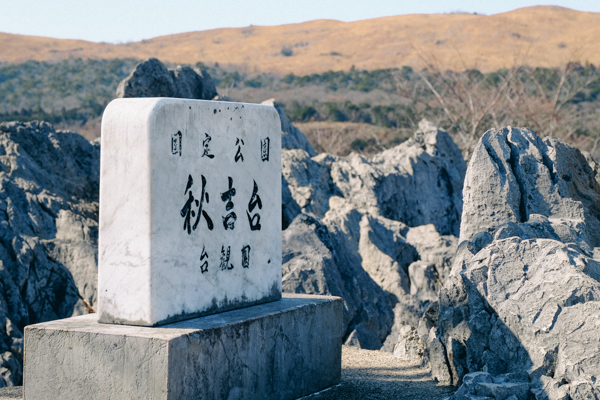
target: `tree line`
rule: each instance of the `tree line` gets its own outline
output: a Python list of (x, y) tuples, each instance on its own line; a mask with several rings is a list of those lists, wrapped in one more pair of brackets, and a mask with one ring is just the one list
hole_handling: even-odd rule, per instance
[[(486, 73), (473, 69), (460, 72), (448, 71), (432, 63), (422, 71), (407, 67), (367, 71), (353, 68), (348, 71), (331, 71), (303, 76), (247, 73), (242, 69), (197, 63), (195, 67), (209, 70), (220, 93), (232, 93), (233, 100), (244, 101), (249, 92), (259, 91), (269, 97), (282, 98), (281, 104), (293, 122), (327, 121), (332, 122), (354, 122), (407, 131), (414, 130), (421, 118), (427, 118), (450, 132), (468, 155), (485, 129), (509, 125), (529, 127), (543, 136), (558, 136), (585, 149), (600, 152), (600, 71), (595, 66), (570, 63), (558, 68), (538, 68), (519, 66)], [(113, 99), (117, 84), (127, 76), (138, 61), (133, 59), (105, 60), (90, 60), (70, 59), (54, 62), (27, 62), (20, 64), (0, 64), (0, 121), (41, 119), (54, 123), (71, 123), (74, 128), (92, 118), (99, 118), (106, 104)], [(305, 96), (306, 91), (317, 90), (330, 95), (328, 99)]]

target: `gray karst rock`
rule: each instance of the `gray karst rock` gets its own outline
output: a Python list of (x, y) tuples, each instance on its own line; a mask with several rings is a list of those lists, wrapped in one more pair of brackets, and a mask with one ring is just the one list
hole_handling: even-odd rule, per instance
[(394, 347), (393, 353), (395, 357), (405, 361), (416, 362), (420, 363), (423, 361), (426, 345), (419, 336), (416, 329), (409, 325), (404, 325), (400, 330), (398, 342)]
[(0, 221), (0, 350), (2, 357), (0, 361), (0, 387), (21, 384), (23, 329), (26, 325), (85, 313), (87, 307), (94, 307), (96, 302), (99, 168), (99, 148), (76, 133), (57, 132), (47, 123), (0, 123), (0, 208), (3, 212)]
[(579, 150), (555, 138), (542, 139), (529, 129), (505, 128), (500, 130), (490, 130), (481, 139), (470, 160), (470, 173), (465, 177), (464, 198), (464, 207), (460, 232), (460, 240), (468, 240), (481, 231), (493, 232), (499, 225), (507, 221), (516, 222), (526, 222), (531, 214), (539, 214), (549, 217), (584, 221), (591, 247), (600, 246), (600, 187), (595, 169), (590, 166), (585, 157)]
[(489, 399), (526, 400), (530, 400), (529, 376), (526, 374), (507, 374), (494, 377), (486, 372), (475, 372), (465, 376), (463, 386), (449, 399), (454, 400)]
[[(377, 155), (371, 160), (357, 154), (341, 157), (328, 154), (320, 154), (313, 157), (303, 149), (282, 150), (283, 226), (288, 226), (284, 232), (284, 249), (289, 256), (284, 259), (284, 271), (295, 270), (294, 274), (284, 274), (284, 289), (292, 291), (311, 290), (307, 293), (331, 293), (353, 302), (347, 309), (356, 309), (362, 300), (355, 282), (355, 275), (364, 273), (387, 295), (389, 302), (379, 302), (377, 309), (383, 316), (379, 325), (358, 323), (356, 329), (347, 328), (346, 343), (392, 351), (403, 325), (418, 326), (419, 320), (429, 303), (436, 298), (443, 278), (448, 275), (456, 246), (462, 205), (461, 190), (466, 167), (459, 150), (446, 133), (423, 123), (413, 139)], [(331, 238), (332, 253), (345, 254), (352, 262), (354, 272), (343, 277), (344, 285), (333, 279), (331, 274), (317, 273), (315, 266), (323, 263), (308, 263), (295, 260), (304, 257), (312, 258), (316, 254), (304, 255), (311, 247), (295, 245), (303, 250), (285, 250), (295, 235), (305, 235), (293, 218), (305, 218), (310, 215), (327, 229)], [(324, 291), (325, 287), (339, 288), (344, 286), (348, 294), (330, 289)], [(353, 317), (355, 323), (364, 319), (364, 313)], [(393, 320), (387, 316), (393, 311)]]
[(551, 378), (568, 393), (585, 390), (579, 383), (589, 383), (591, 393), (599, 389), (593, 385), (599, 373), (600, 335), (600, 303), (597, 299), (600, 294), (600, 264), (588, 256), (578, 245), (551, 239), (516, 238), (497, 239), (473, 255), (466, 263), (467, 267), (454, 280), (450, 279), (440, 297), (439, 334), (445, 345), (453, 382), (457, 383), (467, 372), (486, 371), (493, 375), (522, 372), (529, 372), (532, 388), (539, 388), (543, 382), (540, 377)]
[(218, 95), (213, 81), (207, 71), (203, 70), (200, 75), (193, 68), (178, 66), (172, 70), (167, 69), (160, 61), (155, 58), (151, 58), (137, 65), (127, 78), (120, 82), (116, 93), (118, 97), (170, 97), (211, 100)]
[(437, 273), (437, 278), (440, 284), (445, 281), (450, 272), (458, 244), (458, 237), (451, 235), (440, 235), (433, 224), (424, 225), (410, 228), (406, 234), (406, 241), (414, 246), (420, 256), (421, 261), (434, 265)]
[(305, 151), (312, 157), (316, 155), (316, 152), (303, 133), (290, 122), (281, 106), (272, 98), (262, 102), (261, 104), (274, 107), (277, 111), (280, 117), (281, 123), (282, 145), (282, 149), (300, 149)]
[[(434, 340), (428, 350), (432, 369), (440, 381), (463, 385), (451, 399), (483, 397), (488, 398), (559, 399), (600, 398), (600, 388), (597, 383), (600, 371), (600, 263), (592, 258), (598, 240), (597, 211), (600, 190), (595, 169), (579, 151), (555, 139), (540, 139), (531, 130), (507, 128), (486, 133), (476, 148), (466, 176), (461, 237), (465, 239), (458, 247), (450, 275), (439, 295), (438, 325)], [(419, 333), (428, 329), (424, 324)]]
[(459, 149), (446, 132), (436, 128), (430, 123), (424, 120), (419, 123), (419, 129), (411, 139), (395, 147), (378, 154), (373, 158), (373, 164), (379, 173), (375, 191), (381, 215), (391, 219), (401, 221), (412, 227), (433, 223), (440, 235), (458, 235), (462, 210), (462, 192), (466, 166)]
[(348, 344), (354, 344), (366, 349), (378, 349), (393, 323), (393, 315), (389, 297), (370, 277), (360, 266), (360, 261), (355, 252), (349, 251), (350, 245), (345, 234), (338, 231), (330, 232), (326, 226), (313, 217), (301, 213), (283, 233), (283, 291), (299, 293), (316, 293), (341, 296), (344, 300), (343, 320), (344, 324), (344, 338)]
[(460, 151), (446, 132), (432, 128), (429, 124), (423, 122), (413, 138), (395, 147), (379, 153), (370, 160), (353, 152), (346, 158), (321, 153), (312, 159), (308, 153), (296, 150), (290, 155), (282, 155), (283, 174), (291, 191), (292, 197), (304, 212), (310, 212), (321, 218), (329, 208), (328, 199), (333, 196), (343, 197), (356, 208), (380, 215), (391, 220), (400, 221), (410, 227), (433, 224), (440, 235), (458, 235), (462, 208), (462, 189), (466, 167)]

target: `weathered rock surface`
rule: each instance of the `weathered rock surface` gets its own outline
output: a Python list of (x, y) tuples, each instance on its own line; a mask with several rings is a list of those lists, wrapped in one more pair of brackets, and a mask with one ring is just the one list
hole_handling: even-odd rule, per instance
[(373, 159), (373, 163), (379, 173), (374, 178), (379, 180), (375, 188), (378, 206), (385, 217), (403, 222), (412, 227), (433, 224), (440, 235), (458, 235), (462, 210), (462, 192), (466, 166), (459, 149), (445, 131), (439, 130), (426, 120), (419, 122), (419, 129), (412, 138), (398, 146), (378, 154)]
[[(446, 133), (423, 123), (413, 139), (379, 154), (371, 160), (354, 153), (345, 158), (322, 153), (312, 158), (304, 149), (282, 150), (283, 195), (283, 226), (289, 225), (284, 233), (284, 248), (288, 255), (284, 259), (284, 290), (340, 295), (347, 303), (346, 342), (366, 348), (393, 351), (403, 324), (417, 327), (420, 317), (429, 303), (436, 298), (443, 278), (449, 274), (452, 257), (456, 247), (462, 204), (461, 194), (465, 165), (459, 150)], [(326, 229), (331, 244), (326, 257), (318, 253), (307, 254), (313, 247), (300, 244), (306, 240), (302, 225), (293, 220), (298, 214), (303, 221), (310, 215)], [(312, 263), (300, 261), (304, 258), (336, 259), (328, 253), (346, 257), (344, 262), (335, 261), (338, 269), (345, 268), (353, 272), (339, 275), (320, 273), (322, 262)], [(367, 299), (362, 291), (372, 291), (375, 286), (386, 295)], [(374, 285), (355, 280), (364, 273)], [(370, 305), (367, 312), (360, 309), (375, 300), (377, 307)], [(369, 322), (378, 319), (378, 324)], [(298, 271), (292, 274), (285, 271)]]
[(167, 69), (160, 61), (155, 58), (150, 58), (136, 66), (129, 76), (120, 83), (117, 89), (117, 97), (169, 97), (210, 100), (217, 96), (217, 92), (213, 81), (207, 71), (203, 70), (198, 74), (193, 68), (178, 66), (172, 70)]
[(540, 139), (534, 132), (527, 129), (505, 128), (500, 130), (491, 130), (484, 135), (475, 150), (470, 161), (470, 173), (465, 177), (464, 196), (464, 209), (460, 231), (460, 240), (471, 240), (473, 236), (482, 231), (493, 232), (501, 224), (508, 221), (518, 223), (528, 221), (531, 214), (539, 214), (549, 217), (584, 221), (588, 240), (593, 247), (600, 246), (600, 187), (595, 169), (590, 166), (585, 157), (579, 150), (555, 138)]
[(598, 202), (600, 191), (595, 170), (579, 151), (555, 139), (541, 140), (529, 129), (508, 129), (486, 132), (475, 150), (465, 181), (465, 198), (461, 239), (465, 239), (458, 247), (451, 273), (439, 295), (439, 320), (435, 339), (442, 345), (442, 358), (439, 346), (428, 347), (428, 352), (437, 356), (435, 370), (440, 370), (438, 380), (464, 386), (451, 398), (533, 399), (591, 399), (600, 397), (598, 382), (600, 371), (600, 263), (592, 258), (598, 238)]
[(355, 251), (350, 250), (352, 245), (348, 240), (344, 232), (337, 230), (331, 231), (314, 217), (303, 214), (295, 218), (289, 228), (283, 232), (283, 284), (282, 288), (284, 292), (313, 294), (317, 293), (341, 296), (344, 300), (343, 318), (345, 330), (344, 339), (348, 342), (369, 349), (379, 349), (393, 321), (393, 314), (389, 297), (371, 278), (361, 267), (359, 258)]
[(530, 399), (529, 377), (526, 373), (522, 374), (505, 374), (494, 377), (486, 372), (476, 372), (464, 376), (464, 383), (454, 395), (449, 398), (453, 400), (489, 399), (526, 400)]
[(97, 225), (99, 170), (99, 147), (75, 133), (57, 132), (48, 123), (0, 123), (0, 239), (0, 356), (0, 386), (18, 385), (21, 379), (23, 327), (28, 324), (68, 317), (84, 313), (87, 307), (93, 307), (96, 301), (97, 263)]
[(329, 208), (329, 198), (333, 196), (343, 197), (355, 208), (378, 214), (391, 220), (400, 221), (410, 227), (433, 224), (440, 235), (458, 235), (462, 210), (462, 189), (466, 167), (458, 148), (446, 132), (432, 128), (430, 124), (422, 122), (414, 137), (395, 147), (378, 154), (371, 160), (354, 153), (345, 158), (322, 153), (313, 159), (308, 153), (296, 150), (290, 153), (282, 160), (284, 177), (288, 184), (293, 198), (303, 212), (310, 212), (322, 218)]
[(420, 260), (426, 263), (434, 265), (440, 286), (444, 282), (450, 273), (453, 261), (458, 245), (458, 237), (451, 235), (440, 235), (433, 224), (428, 224), (408, 229), (406, 236), (407, 242), (414, 246), (420, 256)]
[(404, 361), (408, 361), (422, 363), (426, 347), (425, 342), (423, 342), (417, 333), (417, 330), (413, 327), (409, 325), (405, 325), (400, 330), (398, 342), (394, 347), (394, 351), (393, 352), (394, 356)]

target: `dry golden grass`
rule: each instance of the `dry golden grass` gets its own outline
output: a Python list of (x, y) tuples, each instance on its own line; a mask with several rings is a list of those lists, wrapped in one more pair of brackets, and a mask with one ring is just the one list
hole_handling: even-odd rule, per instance
[[(349, 70), (353, 64), (356, 68), (369, 70), (407, 65), (420, 68), (434, 54), (438, 64), (448, 69), (459, 70), (475, 68), (485, 72), (520, 64), (545, 67), (555, 67), (571, 61), (600, 65), (600, 13), (581, 12), (554, 6), (537, 6), (489, 16), (461, 14), (402, 15), (346, 23), (333, 20), (318, 20), (303, 23), (268, 27), (258, 26), (209, 30), (164, 36), (144, 41), (122, 44), (110, 44), (17, 35), (0, 33), (0, 62), (22, 62), (28, 60), (53, 60), (71, 57), (82, 58), (118, 58), (133, 57), (141, 59), (155, 57), (167, 62), (193, 64), (198, 61), (243, 67), (249, 72), (266, 72), (306, 74), (331, 70)], [(283, 47), (291, 49), (292, 56), (282, 54)]]

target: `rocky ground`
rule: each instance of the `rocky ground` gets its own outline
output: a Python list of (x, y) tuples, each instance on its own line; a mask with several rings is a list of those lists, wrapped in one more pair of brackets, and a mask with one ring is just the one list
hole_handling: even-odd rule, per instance
[(416, 362), (403, 361), (386, 352), (365, 350), (352, 346), (342, 346), (342, 378), (340, 384), (318, 393), (302, 398), (313, 400), (337, 400), (341, 399), (350, 400), (387, 400), (391, 399), (400, 400), (441, 400), (451, 395), (457, 389), (452, 386), (437, 385), (428, 366), (423, 366)]
[(23, 387), (21, 386), (18, 386), (14, 387), (8, 387), (0, 388), (0, 400), (21, 399), (23, 398)]

